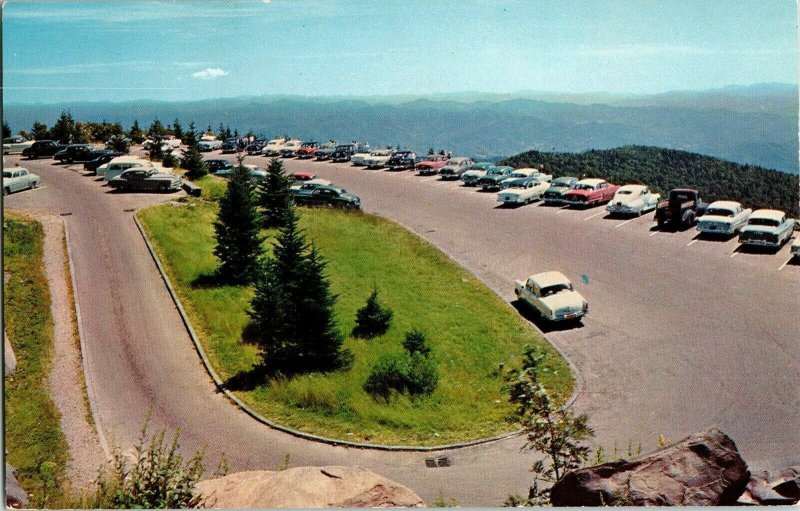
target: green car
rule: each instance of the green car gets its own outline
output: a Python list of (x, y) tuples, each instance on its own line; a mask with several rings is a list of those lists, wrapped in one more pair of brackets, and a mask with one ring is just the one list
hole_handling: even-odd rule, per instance
[(566, 193), (575, 188), (578, 182), (578, 178), (567, 176), (557, 178), (552, 181), (550, 186), (543, 195), (544, 203), (549, 205), (556, 204), (564, 204), (565, 202), (564, 197)]
[(329, 185), (319, 186), (307, 189), (305, 185), (293, 193), (294, 202), (299, 205), (316, 206), (329, 206), (359, 209), (361, 205), (359, 197), (349, 193), (344, 189)]

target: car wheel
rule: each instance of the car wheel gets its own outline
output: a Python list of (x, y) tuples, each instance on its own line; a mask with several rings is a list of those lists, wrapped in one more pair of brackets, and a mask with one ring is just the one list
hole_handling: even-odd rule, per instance
[(160, 184), (159, 188), (162, 193), (166, 193), (168, 190), (168, 185), (167, 183), (164, 183)]
[(3, 190), (3, 195), (5, 196), (10, 194), (10, 189), (7, 187), (6, 186)]
[(71, 158), (67, 158), (66, 161), (67, 164), (71, 164), (73, 163), (73, 159), (70, 157)]
[(38, 187), (39, 186), (39, 182), (37, 181), (32, 181), (30, 185), (30, 188), (34, 189)]

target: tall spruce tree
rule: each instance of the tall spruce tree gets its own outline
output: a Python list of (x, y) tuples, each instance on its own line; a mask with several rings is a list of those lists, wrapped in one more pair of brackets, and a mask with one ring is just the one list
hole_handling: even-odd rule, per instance
[(34, 140), (44, 140), (49, 138), (50, 134), (49, 130), (46, 125), (37, 121), (34, 121), (31, 131), (31, 136), (32, 134)]
[(333, 313), (336, 296), (331, 294), (329, 284), (324, 274), (326, 264), (314, 246), (308, 245), (302, 232), (298, 227), (294, 210), (290, 209), (285, 224), (277, 238), (272, 257), (267, 259), (255, 288), (255, 294), (251, 302), (250, 316), (258, 327), (258, 341), (263, 364), (270, 372), (285, 374), (313, 371), (327, 371), (347, 367), (353, 361), (350, 352), (342, 347), (343, 338), (337, 327)]
[(135, 119), (129, 131), (129, 136), (132, 142), (136, 144), (140, 144), (145, 140), (145, 135), (143, 131), (140, 127), (138, 122), (139, 121)]
[(291, 183), (285, 172), (283, 162), (277, 159), (272, 159), (267, 170), (267, 177), (259, 184), (258, 191), (259, 204), (262, 210), (264, 226), (268, 228), (279, 228), (286, 225), (292, 208)]
[(177, 118), (176, 118), (173, 123), (172, 130), (172, 134), (178, 139), (182, 140), (184, 135), (183, 129), (181, 124)]
[(219, 260), (218, 276), (226, 282), (234, 284), (242, 284), (255, 281), (259, 266), (259, 260), (263, 253), (262, 238), (259, 233), (261, 221), (256, 206), (253, 182), (248, 169), (243, 165), (243, 158), (239, 158), (238, 164), (233, 171), (225, 193), (219, 202), (219, 210), (217, 219), (214, 224), (217, 244), (213, 252)]
[(70, 112), (68, 111), (62, 111), (60, 116), (50, 131), (51, 138), (62, 143), (69, 143), (72, 139), (75, 128), (75, 122)]
[(195, 130), (193, 122), (189, 124), (189, 130), (184, 134), (183, 141), (187, 148), (184, 152), (180, 165), (186, 170), (186, 174), (188, 178), (194, 180), (208, 174), (208, 168), (198, 147), (199, 134)]
[(5, 138), (9, 137), (12, 135), (12, 131), (9, 125), (6, 121), (3, 121), (2, 126), (2, 137)]
[(149, 158), (154, 161), (161, 161), (164, 155), (163, 142), (162, 135), (155, 134), (150, 137), (151, 142), (147, 150)]

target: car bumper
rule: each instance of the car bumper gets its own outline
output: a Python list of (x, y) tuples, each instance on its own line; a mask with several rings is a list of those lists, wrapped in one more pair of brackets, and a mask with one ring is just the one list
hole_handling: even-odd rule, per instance
[(714, 224), (698, 224), (696, 228), (699, 232), (703, 233), (712, 234), (732, 234), (737, 230), (732, 226), (728, 225)]
[(609, 206), (606, 208), (608, 212), (612, 214), (625, 215), (633, 215), (641, 213), (639, 210), (626, 206), (615, 205), (613, 206)]
[(772, 248), (780, 248), (781, 244), (780, 242), (775, 242), (763, 240), (749, 239), (743, 239), (739, 238), (739, 243), (743, 245)]

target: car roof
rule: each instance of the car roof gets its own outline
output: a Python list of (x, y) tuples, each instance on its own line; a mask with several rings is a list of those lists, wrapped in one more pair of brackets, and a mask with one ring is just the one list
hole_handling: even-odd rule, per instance
[(24, 167), (4, 167), (3, 171), (15, 171), (24, 170), (30, 172), (30, 170)]
[(571, 283), (567, 277), (558, 271), (550, 271), (532, 275), (527, 279), (538, 287), (541, 288), (549, 287), (554, 285)]
[(109, 163), (150, 163), (142, 157), (135, 156), (125, 155), (127, 156), (122, 156), (111, 159)]
[(572, 176), (561, 176), (559, 177), (554, 179), (553, 181), (560, 180), (566, 180), (573, 181), (577, 181), (577, 178)]
[(304, 176), (302, 177), (309, 176), (315, 176), (315, 174), (311, 172), (303, 171), (299, 171), (301, 172), (295, 172), (290, 176)]
[(779, 220), (784, 218), (785, 214), (783, 211), (770, 209), (762, 209), (756, 211), (751, 214), (750, 219), (751, 221), (755, 218), (772, 219)]
[(624, 185), (619, 188), (617, 193), (624, 191), (630, 190), (631, 191), (636, 191), (641, 190), (647, 188), (645, 185), (635, 184), (627, 184), (629, 185)]
[(595, 186), (601, 183), (605, 182), (605, 180), (604, 179), (594, 178), (589, 178), (587, 179), (583, 179), (578, 182), (581, 184), (587, 184)]
[(708, 208), (724, 208), (735, 209), (741, 206), (740, 202), (733, 201), (719, 200), (721, 201), (716, 201), (710, 204)]

